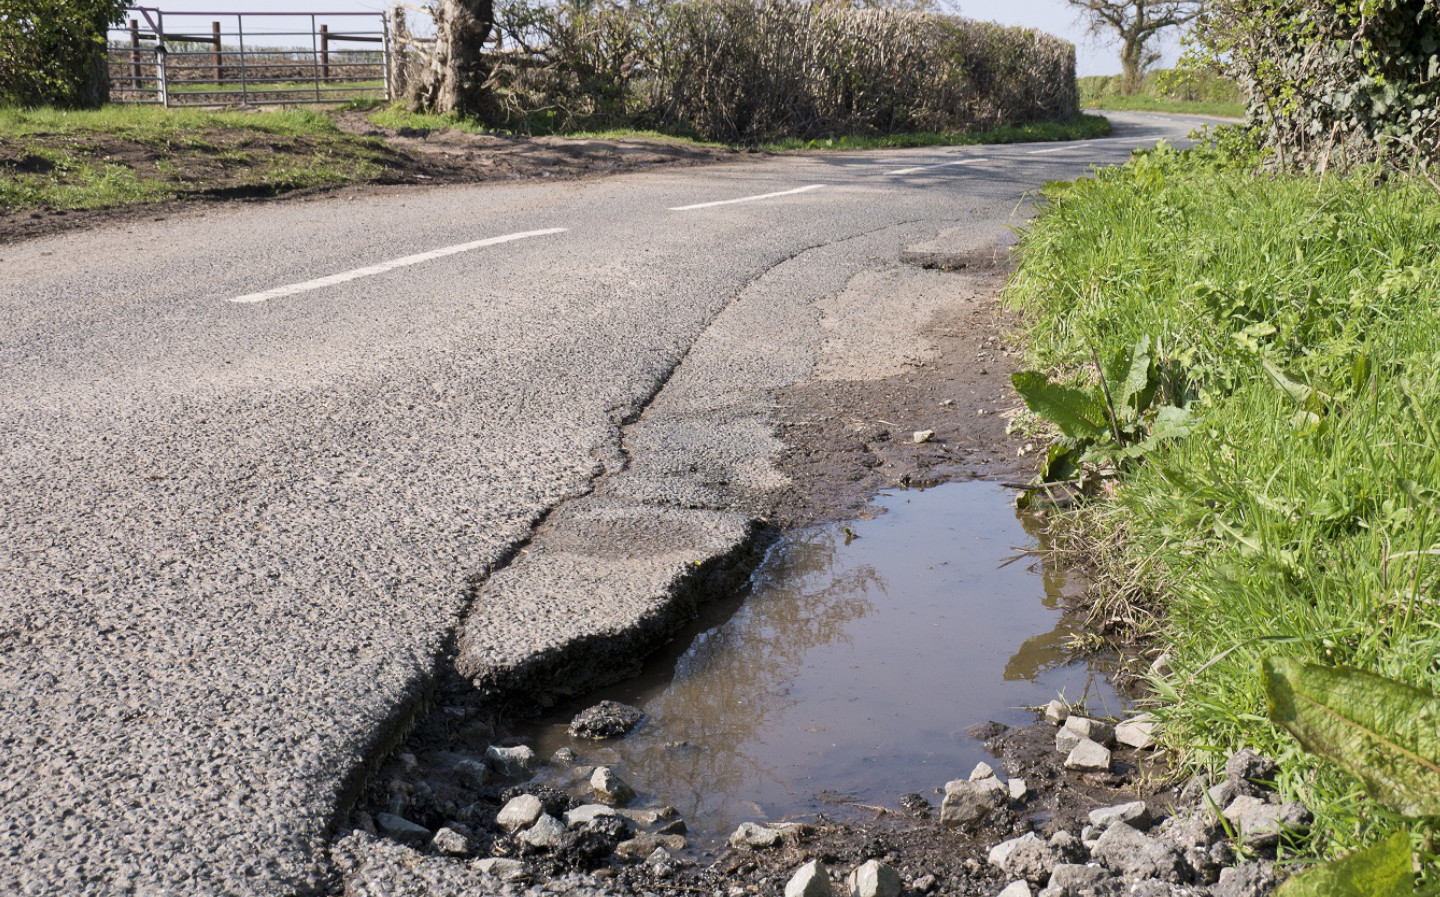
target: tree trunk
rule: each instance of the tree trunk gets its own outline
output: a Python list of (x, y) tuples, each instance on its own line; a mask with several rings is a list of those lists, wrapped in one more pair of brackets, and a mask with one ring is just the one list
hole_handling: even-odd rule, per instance
[(440, 0), (435, 8), (436, 38), (434, 53), (418, 80), (411, 105), (424, 110), (475, 115), (482, 113), (485, 105), (484, 86), (489, 75), (489, 62), (482, 52), (483, 45), (490, 36), (494, 23), (493, 0)]
[(98, 108), (106, 104), (110, 97), (110, 83), (108, 71), (108, 56), (104, 44), (96, 44), (89, 61), (84, 79), (76, 98), (79, 106), (83, 108)]
[(1121, 59), (1122, 65), (1122, 78), (1121, 93), (1128, 96), (1138, 94), (1143, 86), (1145, 58), (1144, 39), (1135, 33), (1124, 33), (1122, 37)]

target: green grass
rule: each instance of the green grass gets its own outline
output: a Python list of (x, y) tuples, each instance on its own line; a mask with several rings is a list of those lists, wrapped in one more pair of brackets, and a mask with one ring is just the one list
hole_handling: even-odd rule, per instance
[(1117, 95), (1096, 98), (1085, 103), (1086, 107), (1090, 109), (1120, 111), (1150, 111), (1179, 114), (1186, 114), (1226, 118), (1243, 119), (1245, 115), (1245, 107), (1240, 102), (1215, 102), (1191, 101), (1145, 95), (1123, 96)]
[(1209, 150), (1186, 154), (1164, 148), (1090, 179), (1049, 189), (1050, 202), (1021, 242), (1021, 265), (1006, 294), (1027, 315), (1030, 364), (1090, 377), (1092, 350), (1102, 357), (1145, 336), (1158, 340), (1164, 363), (1183, 383), (1200, 428), (1160, 449), (1123, 480), (1114, 497), (1074, 518), (1093, 545), (1119, 545), (1120, 578), (1141, 581), (1165, 612), (1161, 641), (1170, 647), (1175, 674), (1158, 686), (1167, 740), (1192, 762), (1211, 766), (1246, 744), (1281, 760), (1280, 788), (1316, 812), (1315, 850), (1333, 855), (1397, 826), (1397, 820), (1363, 795), (1357, 782), (1307, 754), (1267, 720), (1257, 674), (1258, 660), (1271, 653), (1359, 667), (1440, 692), (1440, 303), (1440, 198), (1432, 186), (1400, 180), (1253, 176), (1254, 158), (1232, 166)]
[[(1083, 115), (1070, 123), (1045, 122), (1020, 126), (1006, 126), (979, 133), (950, 133), (914, 132), (880, 136), (841, 136), (811, 140), (791, 139), (762, 144), (758, 149), (771, 152), (784, 152), (806, 150), (861, 150), (890, 148), (1057, 141), (1083, 139), (1106, 136), (1112, 131), (1109, 122), (1101, 116)], [(508, 133), (488, 127), (474, 120), (450, 114), (444, 115), (414, 113), (394, 106), (374, 111), (368, 118), (376, 125), (393, 129), (408, 128), (423, 130), (449, 129), (478, 134)], [(576, 138), (605, 139), (642, 138), (652, 140), (664, 140), (710, 146), (724, 145), (683, 135), (666, 134), (650, 130), (612, 129), (601, 130), (555, 131), (555, 135)]]
[(378, 142), (341, 132), (330, 117), (316, 110), (277, 110), (238, 112), (114, 105), (87, 111), (0, 108), (0, 212), (33, 209), (75, 210), (98, 209), (161, 201), (214, 190), (265, 193), (320, 186), (335, 186), (372, 180), (384, 171), (384, 146)]

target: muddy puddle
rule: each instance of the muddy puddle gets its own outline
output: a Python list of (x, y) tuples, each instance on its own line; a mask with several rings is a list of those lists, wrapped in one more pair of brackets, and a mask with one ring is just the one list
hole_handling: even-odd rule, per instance
[[(723, 838), (741, 822), (810, 816), (847, 803), (895, 806), (901, 794), (919, 790), (938, 803), (931, 789), (993, 757), (964, 729), (989, 719), (1014, 726), (1034, 721), (1033, 707), (1062, 694), (1072, 702), (1084, 696), (1093, 712), (1118, 715), (1124, 707), (1095, 661), (1076, 661), (1068, 652), (1061, 602), (1084, 587), (1038, 555), (1039, 537), (1012, 507), (1012, 492), (994, 484), (974, 481), (880, 495), (867, 519), (800, 530), (779, 541), (755, 574), (747, 594), (715, 607), (637, 679), (592, 694), (514, 732), (544, 756), (568, 746), (587, 764), (610, 764), (641, 793), (637, 805), (663, 802), (679, 809), (697, 846)], [(570, 738), (565, 727), (576, 711), (603, 698), (634, 704), (648, 714), (643, 724), (624, 739), (602, 743)]]

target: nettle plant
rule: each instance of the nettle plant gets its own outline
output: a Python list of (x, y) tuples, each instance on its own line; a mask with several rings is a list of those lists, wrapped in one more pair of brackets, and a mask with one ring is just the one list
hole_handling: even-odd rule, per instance
[[(1284, 658), (1266, 658), (1260, 668), (1271, 719), (1292, 734), (1306, 751), (1325, 757), (1359, 779), (1370, 795), (1394, 812), (1413, 820), (1426, 845), (1419, 853), (1430, 854), (1435, 817), (1440, 816), (1440, 697), (1426, 690), (1357, 669), (1325, 666)], [(1433, 897), (1440, 892), (1436, 884), (1418, 891), (1416, 881), (1417, 852), (1411, 830), (1405, 829), (1332, 863), (1316, 866), (1292, 877), (1276, 892), (1279, 897)]]
[(1093, 351), (1095, 383), (1089, 387), (1070, 386), (1036, 370), (1013, 373), (1012, 384), (1032, 412), (1057, 426), (1061, 434), (1050, 447), (1039, 475), (1041, 483), (1069, 483), (1087, 487), (1141, 459), (1164, 441), (1188, 435), (1192, 427), (1191, 413), (1183, 406), (1190, 399), (1187, 381), (1176, 365), (1163, 360), (1163, 354), (1147, 335), (1133, 345), (1119, 350), (1105, 363)]

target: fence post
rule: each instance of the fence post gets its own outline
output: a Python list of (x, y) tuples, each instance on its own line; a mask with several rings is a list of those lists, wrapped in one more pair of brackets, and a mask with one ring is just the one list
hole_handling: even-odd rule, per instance
[(157, 91), (159, 100), (162, 106), (169, 108), (167, 59), (168, 51), (165, 41), (165, 37), (163, 25), (163, 13), (156, 9), (154, 22), (156, 45), (155, 55), (156, 59)]
[(329, 42), (328, 25), (322, 23), (319, 27), (321, 78), (321, 79), (327, 83), (330, 77), (329, 70)]
[(386, 101), (394, 102), (394, 92), (392, 88), (391, 67), (391, 47), (390, 12), (386, 11), (381, 14), (382, 34), (382, 66)]
[(142, 71), (140, 49), (139, 25), (137, 19), (131, 18), (129, 22), (130, 45), (131, 49), (131, 81), (132, 89), (139, 92), (142, 82)]
[(214, 78), (218, 86), (223, 80), (222, 55), (222, 41), (219, 21), (212, 21), (213, 66), (214, 70)]

